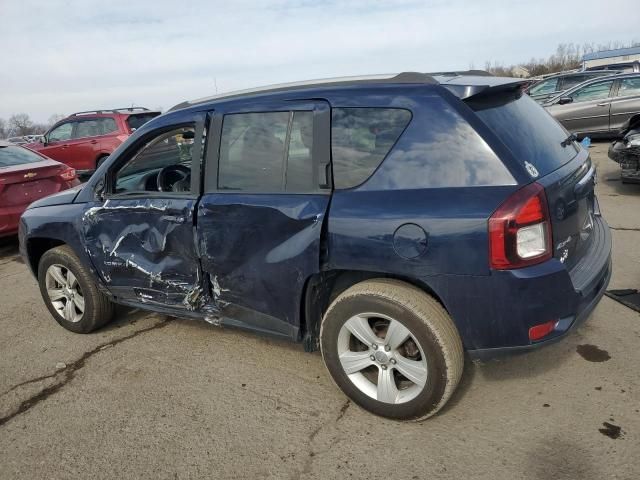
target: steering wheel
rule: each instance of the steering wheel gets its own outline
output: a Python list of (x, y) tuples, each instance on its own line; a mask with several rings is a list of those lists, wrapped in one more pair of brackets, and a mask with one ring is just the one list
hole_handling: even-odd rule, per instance
[(179, 164), (175, 164), (162, 168), (157, 175), (158, 190), (162, 192), (187, 192), (190, 188), (190, 178), (191, 170), (189, 167)]

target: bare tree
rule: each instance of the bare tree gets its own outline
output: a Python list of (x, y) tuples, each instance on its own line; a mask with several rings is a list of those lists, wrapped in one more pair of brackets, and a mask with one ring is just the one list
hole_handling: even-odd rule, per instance
[(28, 114), (24, 113), (19, 113), (11, 116), (8, 121), (9, 127), (10, 132), (14, 135), (18, 136), (22, 136), (30, 134), (33, 126), (33, 123), (30, 118)]
[(8, 135), (7, 127), (6, 122), (4, 119), (0, 118), (0, 139), (3, 139), (7, 137)]
[(54, 124), (63, 119), (67, 116), (63, 114), (53, 113), (49, 118), (46, 124), (48, 128), (49, 127), (53, 126)]
[[(531, 76), (536, 76), (568, 70), (577, 69), (581, 67), (582, 63), (582, 58), (585, 54), (599, 51), (638, 46), (640, 42), (634, 41), (626, 43), (616, 41), (602, 44), (586, 43), (582, 45), (578, 45), (571, 43), (562, 43), (558, 45), (555, 52), (546, 59), (538, 59), (532, 58), (527, 62), (519, 64), (528, 70)], [(496, 75), (510, 75), (511, 70), (516, 66), (504, 67), (496, 63), (486, 62), (485, 67), (486, 70)]]

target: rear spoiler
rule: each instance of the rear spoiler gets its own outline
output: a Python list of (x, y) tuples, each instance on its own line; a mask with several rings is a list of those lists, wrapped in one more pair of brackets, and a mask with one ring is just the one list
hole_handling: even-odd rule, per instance
[[(490, 77), (490, 83), (487, 77), (477, 77), (473, 78), (474, 82), (464, 82), (470, 78), (458, 77), (449, 82), (440, 80), (439, 84), (448, 90), (462, 100), (474, 99), (487, 96), (492, 96), (498, 94), (515, 94), (521, 92), (527, 87), (530, 82), (526, 79), (511, 78), (505, 77)], [(486, 81), (482, 82), (483, 78)]]

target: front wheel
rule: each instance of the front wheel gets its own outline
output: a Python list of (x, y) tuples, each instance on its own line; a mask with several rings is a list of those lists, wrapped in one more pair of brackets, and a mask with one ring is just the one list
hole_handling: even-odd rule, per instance
[(321, 351), (326, 366), (335, 382), (349, 398), (362, 407), (377, 415), (400, 420), (420, 420), (430, 417), (443, 407), (459, 383), (464, 365), (463, 347), (456, 328), (448, 314), (435, 299), (413, 286), (392, 279), (375, 279), (356, 284), (341, 294), (329, 307), (322, 321), (320, 336)]
[(107, 323), (112, 319), (114, 311), (113, 305), (103, 293), (99, 291), (88, 272), (71, 249), (65, 245), (47, 251), (41, 258), (38, 269), (38, 281), (42, 297), (48, 309), (57, 322), (66, 329), (78, 333), (88, 333)]

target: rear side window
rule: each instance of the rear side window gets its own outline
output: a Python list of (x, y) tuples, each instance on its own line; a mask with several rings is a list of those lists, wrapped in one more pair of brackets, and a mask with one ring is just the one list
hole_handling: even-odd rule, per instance
[(80, 138), (104, 135), (118, 130), (114, 119), (110, 118), (99, 118), (97, 119), (87, 120), (78, 122), (74, 138)]
[(153, 113), (147, 113), (141, 114), (131, 115), (127, 118), (126, 122), (130, 130), (132, 131), (139, 128), (146, 123), (152, 119), (159, 115), (159, 113), (155, 112)]
[(280, 192), (303, 193), (318, 190), (317, 178), (314, 181), (312, 152), (313, 146), (313, 111), (302, 111), (288, 112), (277, 112), (247, 113), (224, 115), (220, 149), (218, 179), (218, 189), (225, 190), (264, 193), (276, 193)]
[(640, 77), (638, 78), (626, 78), (621, 80), (618, 96), (629, 96), (640, 95)]
[(331, 134), (334, 181), (335, 188), (341, 189), (354, 187), (366, 181), (376, 169), (391, 149), (411, 120), (411, 114), (408, 110), (389, 108), (333, 108), (332, 113), (332, 121)]
[(114, 119), (112, 118), (102, 118), (101, 120), (100, 118), (101, 131), (103, 135), (109, 134), (110, 133), (117, 132), (118, 128)]
[(572, 88), (577, 85), (590, 79), (595, 77), (594, 75), (588, 76), (590, 75), (577, 75), (573, 76), (568, 76), (564, 78), (562, 88), (565, 90)]
[(0, 168), (3, 168), (17, 165), (33, 163), (43, 161), (43, 158), (27, 149), (19, 146), (10, 146), (4, 147), (0, 146)]
[(480, 118), (511, 151), (516, 159), (521, 163), (527, 162), (533, 165), (541, 177), (567, 163), (578, 154), (578, 150), (571, 144), (563, 147), (562, 142), (568, 137), (568, 133), (539, 105), (527, 95), (522, 95), (516, 98), (509, 96), (471, 100), (467, 102)]

